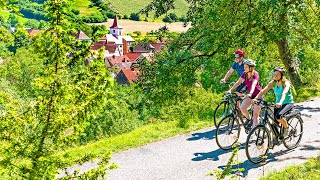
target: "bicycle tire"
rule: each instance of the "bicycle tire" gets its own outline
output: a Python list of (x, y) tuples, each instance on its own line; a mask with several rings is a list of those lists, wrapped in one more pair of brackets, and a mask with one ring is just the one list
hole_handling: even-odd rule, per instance
[[(230, 107), (229, 106), (229, 102), (225, 100), (223, 101), (221, 101), (216, 108), (214, 112), (214, 124), (217, 129), (218, 124), (220, 121), (221, 120), (228, 115), (229, 115), (229, 111), (228, 113)], [(222, 113), (221, 118), (218, 118), (219, 115), (220, 117), (220, 113)], [(224, 109), (219, 109), (219, 108), (223, 108)], [(219, 111), (220, 110), (222, 111)]]
[[(223, 118), (219, 123), (215, 133), (216, 141), (217, 144), (221, 149), (226, 150), (232, 149), (234, 144), (238, 141), (240, 134), (240, 129), (239, 120), (234, 118), (234, 117), (230, 115), (228, 116)], [(230, 140), (230, 142), (227, 142), (227, 140)], [(222, 136), (225, 135), (226, 135), (226, 137)]]
[[(288, 128), (288, 137), (284, 137), (283, 143), (286, 148), (290, 150), (296, 148), (299, 144), (301, 140), (303, 132), (303, 122), (301, 118), (301, 116), (297, 115), (293, 116), (291, 116), (287, 121), (289, 127)], [(291, 146), (289, 142), (294, 138), (297, 139)], [(293, 122), (296, 118), (297, 122), (297, 124)], [(297, 128), (299, 127), (299, 129), (297, 132)]]
[[(271, 135), (269, 131), (266, 127), (262, 125), (258, 125), (251, 130), (247, 137), (246, 143), (245, 147), (246, 155), (249, 161), (255, 164), (259, 163), (265, 160), (270, 147), (271, 139)], [(257, 151), (261, 151), (261, 154), (258, 156), (257, 157), (253, 156), (253, 150)], [(263, 143), (267, 140), (268, 144)], [(252, 146), (252, 150), (251, 148)]]

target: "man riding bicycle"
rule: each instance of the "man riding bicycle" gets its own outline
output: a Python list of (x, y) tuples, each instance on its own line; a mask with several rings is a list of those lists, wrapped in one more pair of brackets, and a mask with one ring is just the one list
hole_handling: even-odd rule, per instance
[[(244, 57), (246, 53), (246, 52), (240, 49), (239, 49), (234, 52), (235, 57), (235, 61), (232, 65), (232, 66), (226, 74), (224, 78), (220, 80), (220, 82), (221, 84), (226, 82), (229, 77), (231, 76), (234, 71), (236, 71), (239, 77), (243, 74), (244, 70), (244, 63), (246, 60), (245, 61)], [(236, 90), (238, 96), (242, 95), (239, 93), (243, 93), (246, 89), (246, 85), (243, 83), (237, 87)]]

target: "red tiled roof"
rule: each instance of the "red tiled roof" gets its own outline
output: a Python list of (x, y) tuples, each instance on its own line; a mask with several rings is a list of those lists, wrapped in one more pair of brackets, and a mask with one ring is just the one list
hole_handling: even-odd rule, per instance
[(117, 47), (114, 43), (112, 44), (108, 44), (110, 43), (106, 44), (105, 45), (105, 50), (109, 50), (107, 51), (112, 54), (113, 52), (114, 54)]
[(30, 38), (31, 37), (32, 37), (41, 32), (42, 32), (42, 30), (36, 29), (30, 29), (32, 30), (28, 30)]
[(122, 28), (118, 23), (118, 19), (116, 15), (113, 22), (113, 25), (109, 28)]
[(75, 36), (76, 39), (81, 40), (89, 40), (90, 39), (84, 32), (80, 31), (78, 31), (78, 32)]
[(164, 43), (151, 43), (151, 44), (155, 49), (156, 52), (159, 52), (163, 49), (161, 49), (164, 45)]
[(119, 63), (119, 64), (123, 62), (129, 62), (130, 59), (125, 55), (123, 56), (118, 56), (106, 57), (106, 61), (107, 59), (113, 67), (114, 65)]
[(125, 54), (128, 58), (130, 62), (134, 61), (141, 56), (141, 53), (128, 53), (126, 54)]
[(132, 81), (136, 81), (140, 72), (138, 71), (140, 70), (134, 71), (133, 71), (129, 68), (124, 68), (126, 69), (121, 69), (121, 70), (127, 78), (128, 80), (132, 82)]
[(91, 45), (90, 50), (98, 50), (104, 46), (104, 43), (102, 42), (96, 42), (95, 44)]

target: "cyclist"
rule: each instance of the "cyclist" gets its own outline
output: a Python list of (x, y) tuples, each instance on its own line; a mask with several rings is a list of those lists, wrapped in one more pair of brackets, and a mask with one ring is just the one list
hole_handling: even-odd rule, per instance
[[(236, 69), (236, 71), (239, 76), (240, 77), (244, 71), (244, 63), (246, 60), (245, 61), (244, 57), (246, 53), (246, 52), (240, 49), (239, 49), (234, 52), (235, 57), (235, 61), (232, 65), (232, 66), (228, 71), (223, 79), (220, 80), (220, 82), (221, 84), (226, 82), (228, 78), (232, 75), (232, 74)], [(242, 94), (246, 89), (246, 87), (244, 83), (241, 84), (241, 85), (237, 87), (236, 91), (238, 96), (241, 96), (241, 92)]]
[(262, 96), (266, 93), (273, 87), (276, 99), (276, 104), (274, 110), (274, 115), (275, 119), (282, 124), (285, 129), (284, 134), (286, 137), (288, 125), (286, 120), (283, 117), (283, 115), (292, 109), (293, 109), (294, 105), (293, 104), (294, 102), (292, 93), (292, 89), (290, 88), (291, 84), (290, 81), (285, 78), (285, 72), (284, 68), (280, 67), (276, 67), (275, 69), (274, 67), (274, 77), (272, 81), (270, 81), (268, 85), (262, 90), (260, 92), (255, 98), (254, 101), (256, 101)]
[[(259, 84), (259, 75), (257, 71), (255, 71), (255, 67), (256, 65), (255, 61), (251, 60), (248, 60), (244, 62), (244, 67), (245, 71), (243, 72), (241, 76), (236, 83), (232, 86), (230, 90), (225, 93), (230, 93), (237, 87), (241, 84), (244, 83), (249, 91), (242, 103), (240, 107), (240, 109), (242, 113), (247, 119), (247, 120), (244, 125), (248, 124), (251, 118), (249, 114), (248, 109), (252, 104), (252, 99), (256, 97), (261, 90), (262, 89), (260, 85)], [(258, 117), (261, 109), (261, 105), (254, 104), (253, 117), (252, 116), (253, 122), (253, 126), (251, 127), (255, 127), (258, 123)]]

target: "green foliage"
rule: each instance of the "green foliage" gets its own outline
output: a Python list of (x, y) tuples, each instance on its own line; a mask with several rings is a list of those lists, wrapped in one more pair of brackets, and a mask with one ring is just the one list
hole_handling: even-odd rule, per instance
[(9, 17), (8, 21), (11, 27), (15, 27), (18, 23), (18, 19), (16, 15), (14, 14), (10, 14)]
[(13, 45), (9, 47), (10, 51), (15, 52), (16, 52), (17, 49), (23, 47), (28, 47), (31, 42), (29, 38), (29, 34), (23, 27), (19, 26), (15, 29), (15, 30), (13, 34), (14, 40), (14, 41)]
[(270, 173), (265, 177), (260, 178), (262, 179), (266, 179), (273, 180), (282, 179), (286, 180), (297, 179), (305, 180), (312, 179), (319, 179), (320, 177), (320, 172), (319, 174), (320, 166), (320, 156), (317, 156), (319, 157), (309, 159), (306, 163), (299, 165), (294, 166), (290, 166), (281, 171), (278, 171)]
[(132, 20), (136, 21), (140, 21), (140, 17), (139, 13), (131, 13), (129, 19)]
[(139, 113), (142, 97), (142, 92), (140, 92), (138, 87), (133, 86), (125, 87), (119, 86), (115, 86), (112, 90), (113, 94), (108, 97), (108, 101), (104, 103), (103, 107), (100, 112), (97, 112), (98, 115), (91, 119), (86, 122), (91, 124), (87, 126), (81, 139), (81, 143), (86, 143), (90, 141), (99, 139), (103, 137), (109, 137), (131, 131), (132, 130), (141, 125), (141, 123), (139, 120)]
[[(214, 176), (219, 180), (225, 179), (227, 177), (232, 175), (235, 176), (234, 173), (240, 173), (244, 170), (243, 168), (239, 168), (239, 164), (238, 160), (235, 159), (238, 155), (239, 148), (240, 144), (238, 143), (234, 145), (234, 150), (233, 148), (232, 153), (224, 169), (223, 170), (219, 169), (214, 169), (214, 173), (211, 172), (207, 175)], [(233, 165), (234, 166), (237, 165), (237, 168), (235, 169), (233, 169)]]
[(28, 28), (37, 29), (39, 28), (40, 22), (34, 19), (29, 19), (24, 23), (24, 27)]
[[(59, 157), (53, 155), (58, 151), (69, 147), (77, 142), (88, 125), (88, 121), (98, 115), (107, 99), (113, 82), (108, 72), (106, 72), (103, 56), (101, 55), (86, 67), (83, 65), (86, 58), (90, 57), (89, 44), (76, 41), (72, 35), (74, 31), (65, 18), (65, 14), (67, 5), (65, 1), (49, 1), (47, 3), (48, 17), (52, 20), (47, 31), (34, 38), (31, 46), (27, 49), (17, 50), (16, 57), (1, 65), (5, 72), (1, 72), (1, 85), (4, 89), (1, 94), (1, 100), (0, 127), (2, 132), (0, 136), (1, 154), (0, 168), (3, 176), (12, 179), (52, 179), (56, 177), (57, 171), (65, 166), (67, 162), (61, 162)], [(105, 177), (105, 172), (100, 169), (88, 174), (92, 177)], [(108, 157), (102, 161), (101, 167), (108, 167)], [(15, 35), (22, 36), (23, 32), (18, 29)], [(8, 72), (15, 68), (14, 72)]]

